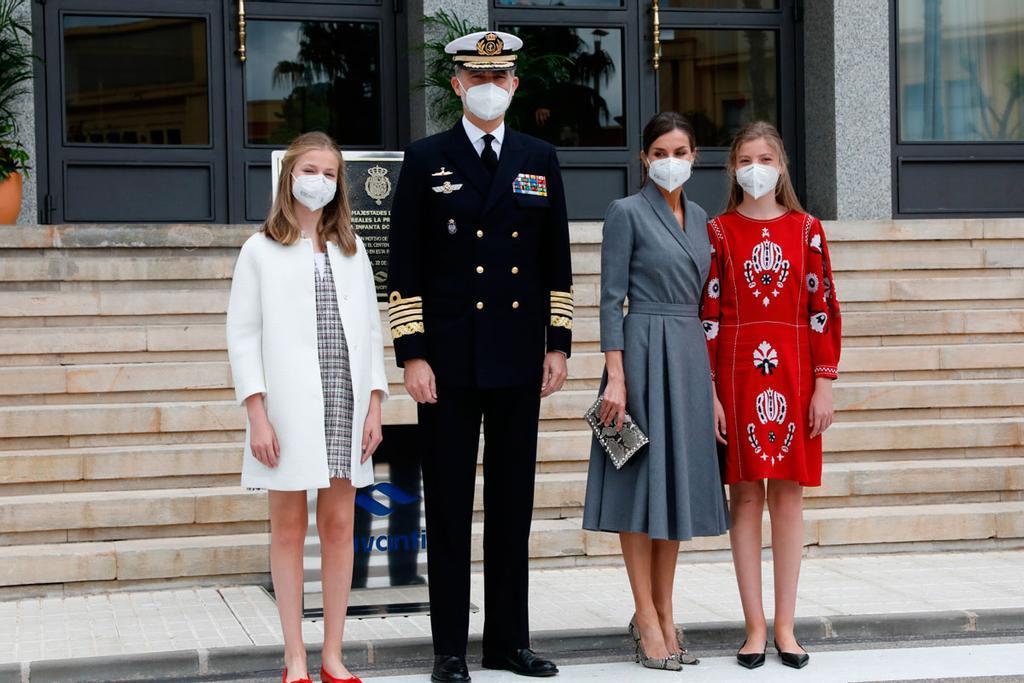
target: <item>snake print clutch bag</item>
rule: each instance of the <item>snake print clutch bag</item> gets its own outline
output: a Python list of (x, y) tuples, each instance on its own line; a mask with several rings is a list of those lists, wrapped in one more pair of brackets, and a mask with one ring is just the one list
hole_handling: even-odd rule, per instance
[(626, 412), (621, 429), (616, 430), (615, 426), (605, 426), (600, 420), (600, 407), (603, 400), (603, 394), (596, 401), (586, 412), (584, 416), (602, 447), (608, 455), (616, 469), (620, 469), (640, 448), (649, 443), (649, 439), (635, 423), (630, 415)]

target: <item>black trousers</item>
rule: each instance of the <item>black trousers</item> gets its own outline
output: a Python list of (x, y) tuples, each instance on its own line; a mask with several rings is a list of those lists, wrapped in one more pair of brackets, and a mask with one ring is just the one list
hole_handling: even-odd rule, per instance
[(522, 387), (491, 389), (464, 387), (438, 387), (438, 403), (418, 405), (418, 414), (424, 449), (422, 464), (426, 516), (431, 626), (435, 654), (465, 655), (468, 635), (470, 590), (470, 550), (478, 448), (481, 420), (484, 427), (484, 536), (485, 624), (483, 638), (484, 653), (499, 653), (529, 646), (528, 617), (528, 547), (533, 508), (540, 395), (539, 384)]

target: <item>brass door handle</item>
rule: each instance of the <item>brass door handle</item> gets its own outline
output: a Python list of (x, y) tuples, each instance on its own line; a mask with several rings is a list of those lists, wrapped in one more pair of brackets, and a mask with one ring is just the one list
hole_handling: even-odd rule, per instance
[(653, 47), (651, 64), (654, 71), (658, 71), (660, 68), (661, 48), (660, 31), (660, 23), (659, 0), (652, 0), (652, 37)]
[(239, 46), (237, 51), (240, 61), (244, 63), (247, 57), (246, 48), (246, 16), (244, 0), (238, 0), (238, 16)]

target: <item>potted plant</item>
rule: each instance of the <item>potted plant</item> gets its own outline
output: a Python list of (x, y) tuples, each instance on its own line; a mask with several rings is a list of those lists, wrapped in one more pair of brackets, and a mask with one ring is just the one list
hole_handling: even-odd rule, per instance
[(22, 0), (0, 0), (0, 224), (14, 223), (20, 213), (22, 194), (22, 174), (28, 170), (29, 155), (17, 137), (17, 119), (16, 104), (20, 98), (30, 93), (27, 83), (33, 78), (33, 57), (31, 47), (31, 31), (17, 15)]

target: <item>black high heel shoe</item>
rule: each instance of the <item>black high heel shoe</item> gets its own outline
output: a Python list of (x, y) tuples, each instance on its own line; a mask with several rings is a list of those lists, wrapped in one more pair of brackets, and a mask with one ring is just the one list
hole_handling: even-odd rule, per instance
[(802, 653), (797, 653), (785, 652), (780, 649), (777, 641), (774, 641), (774, 646), (783, 664), (792, 668), (801, 669), (805, 667), (809, 661), (809, 656), (806, 652)]
[[(736, 657), (738, 663), (742, 666), (748, 669), (755, 669), (764, 665), (766, 660), (767, 641), (764, 651), (760, 653), (742, 653), (738, 651)], [(745, 640), (739, 649), (742, 650), (748, 641)]]

